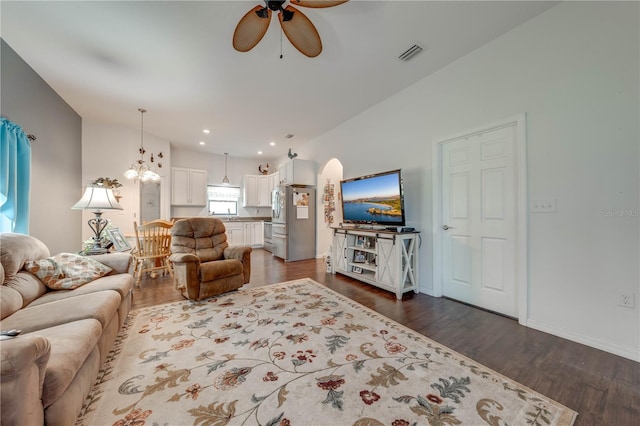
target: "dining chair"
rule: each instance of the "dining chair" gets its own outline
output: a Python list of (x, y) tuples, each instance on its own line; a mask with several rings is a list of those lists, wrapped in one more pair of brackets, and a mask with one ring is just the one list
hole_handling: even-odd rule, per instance
[(161, 270), (168, 272), (173, 279), (173, 269), (169, 257), (171, 254), (170, 248), (171, 244), (171, 230), (174, 223), (163, 220), (154, 220), (139, 226), (134, 220), (134, 227), (136, 235), (136, 247), (131, 254), (133, 255), (134, 263), (133, 273), (136, 287), (138, 287), (143, 273)]

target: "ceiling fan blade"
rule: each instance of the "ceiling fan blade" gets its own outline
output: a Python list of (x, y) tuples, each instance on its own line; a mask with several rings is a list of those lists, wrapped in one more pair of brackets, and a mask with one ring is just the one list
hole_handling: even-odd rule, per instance
[[(272, 11), (262, 6), (256, 6), (244, 15), (238, 24), (234, 32), (233, 39), (233, 47), (240, 52), (247, 52), (257, 45), (266, 33), (270, 24)], [(260, 17), (266, 15), (266, 17)]]
[(297, 6), (307, 7), (312, 8), (324, 8), (331, 7), (339, 5), (348, 1), (349, 0), (290, 0), (291, 3)]
[[(295, 48), (308, 57), (316, 57), (322, 52), (322, 45), (320, 37), (313, 23), (301, 12), (289, 4), (278, 16), (282, 28), (289, 41), (293, 44)], [(284, 19), (286, 15), (288, 20)]]

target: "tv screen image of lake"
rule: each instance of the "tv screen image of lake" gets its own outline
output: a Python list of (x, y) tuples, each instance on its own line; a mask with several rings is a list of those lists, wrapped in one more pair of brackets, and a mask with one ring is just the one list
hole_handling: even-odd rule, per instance
[(393, 207), (388, 205), (370, 202), (344, 202), (344, 218), (352, 221), (373, 222), (383, 220), (387, 222), (396, 222), (401, 223), (402, 219), (402, 215), (391, 215), (384, 213), (393, 210)]

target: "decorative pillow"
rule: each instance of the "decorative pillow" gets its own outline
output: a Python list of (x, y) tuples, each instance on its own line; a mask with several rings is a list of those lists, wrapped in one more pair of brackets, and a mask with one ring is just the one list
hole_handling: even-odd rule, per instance
[(68, 290), (73, 289), (90, 282), (107, 274), (113, 269), (89, 257), (70, 253), (61, 253), (54, 256), (44, 259), (29, 261), (25, 262), (24, 269), (36, 275), (48, 288), (60, 290)]

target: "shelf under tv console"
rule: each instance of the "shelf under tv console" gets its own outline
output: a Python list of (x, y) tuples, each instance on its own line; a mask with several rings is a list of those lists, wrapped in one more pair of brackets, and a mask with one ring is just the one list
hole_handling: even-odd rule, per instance
[(406, 292), (411, 291), (418, 293), (418, 232), (398, 232), (381, 229), (367, 229), (352, 227), (333, 227), (333, 252), (332, 273), (339, 273), (361, 281), (395, 293), (398, 300), (402, 299), (402, 295)]

